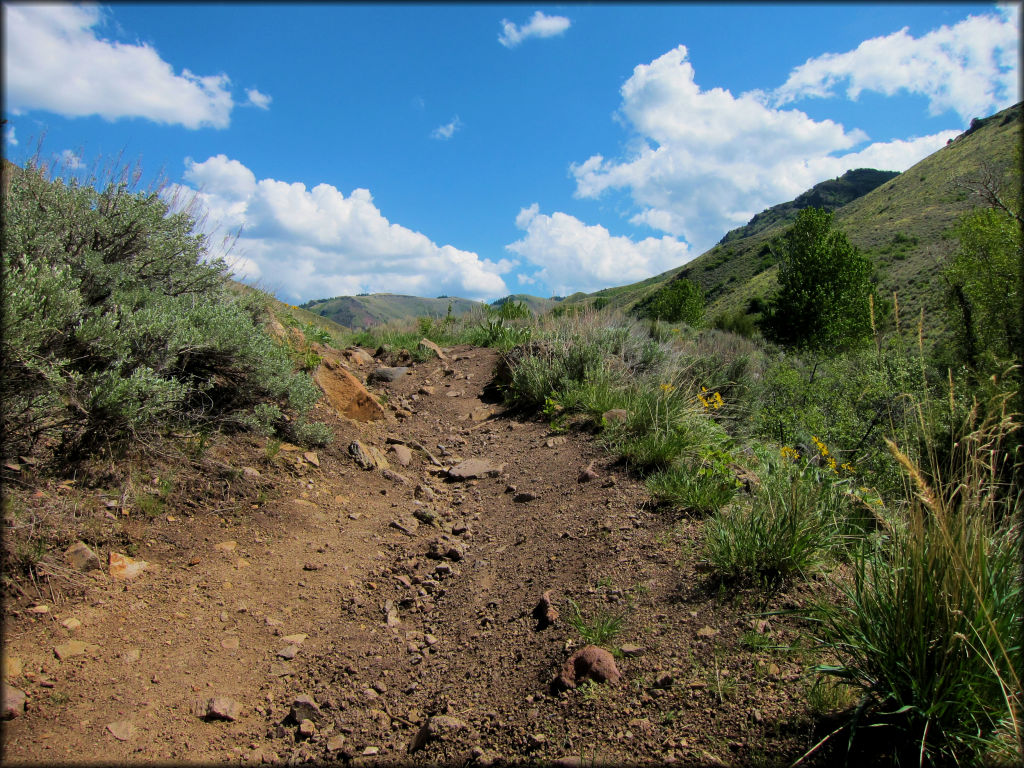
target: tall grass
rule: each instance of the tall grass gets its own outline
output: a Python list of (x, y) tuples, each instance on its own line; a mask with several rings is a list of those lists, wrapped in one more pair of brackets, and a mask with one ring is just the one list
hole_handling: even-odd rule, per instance
[(798, 575), (806, 575), (826, 560), (843, 555), (851, 534), (857, 535), (860, 518), (843, 489), (814, 466), (762, 461), (765, 468), (758, 491), (748, 503), (715, 513), (705, 526), (704, 556), (721, 578), (733, 581), (760, 583), (778, 583)]
[[(820, 641), (837, 662), (819, 669), (853, 687), (863, 695), (857, 722), (884, 723), (901, 732), (897, 756), (922, 764), (988, 762), (1001, 733), (1012, 765), (1021, 761), (1022, 650), (1021, 631), (1021, 489), (1005, 481), (1003, 442), (1018, 426), (999, 404), (983, 416), (975, 406), (956, 438), (943, 452), (934, 440), (928, 443), (923, 461), (914, 461), (893, 442), (888, 443), (907, 480), (904, 518), (888, 538), (873, 546), (865, 546), (854, 559), (854, 576), (840, 603), (819, 607)], [(920, 408), (921, 433), (930, 435), (928, 408)]]

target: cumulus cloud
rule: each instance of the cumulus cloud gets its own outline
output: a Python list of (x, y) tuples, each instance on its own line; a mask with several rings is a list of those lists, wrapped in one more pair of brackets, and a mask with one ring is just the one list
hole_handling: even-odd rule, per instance
[(510, 48), (516, 47), (525, 40), (532, 37), (545, 38), (563, 34), (570, 27), (571, 23), (567, 17), (559, 16), (548, 16), (538, 10), (530, 18), (528, 22), (520, 26), (506, 19), (501, 20), (502, 31), (497, 40), (504, 46)]
[(282, 298), (292, 301), (365, 292), (391, 292), (430, 296), (444, 294), (491, 300), (509, 292), (501, 275), (511, 270), (515, 263), (504, 258), (496, 263), (450, 245), (437, 245), (425, 235), (389, 221), (374, 204), (369, 190), (357, 188), (348, 195), (327, 183), (308, 188), (303, 184), (271, 179), (257, 180), (252, 171), (240, 162), (220, 154), (199, 163), (187, 158), (184, 178), (188, 183), (168, 191), (180, 199), (194, 197), (206, 212), (206, 232), (211, 235), (242, 228), (234, 250), (236, 271), (242, 278), (259, 279)]
[(774, 104), (782, 105), (804, 98), (833, 97), (845, 83), (847, 97), (855, 101), (863, 90), (874, 91), (890, 96), (902, 91), (928, 97), (930, 113), (936, 116), (952, 109), (966, 122), (973, 116), (982, 116), (1007, 107), (1019, 101), (1019, 5), (1002, 7), (995, 13), (968, 17), (951, 27), (942, 26), (916, 39), (904, 28), (889, 35), (865, 40), (854, 50), (842, 53), (827, 53), (809, 60), (792, 71), (785, 83), (770, 95)]
[(11, 146), (18, 146), (18, 141), (15, 134), (15, 126), (9, 126), (6, 131), (4, 137), (7, 144)]
[(695, 81), (686, 47), (681, 45), (648, 64), (637, 66), (621, 89), (622, 103), (618, 115), (635, 134), (628, 158), (612, 161), (598, 154), (571, 166), (578, 197), (598, 197), (608, 189), (626, 189), (640, 210), (630, 220), (685, 239), (695, 256), (710, 247), (728, 230), (743, 224), (764, 208), (788, 200), (822, 180), (862, 166), (902, 171), (940, 147), (959, 132), (947, 131), (923, 137), (864, 145), (869, 137), (859, 129), (848, 130), (831, 120), (814, 121), (801, 111), (776, 109), (764, 103), (763, 95), (755, 92), (735, 96), (722, 88), (701, 89)]
[(639, 281), (680, 265), (688, 259), (687, 245), (670, 236), (634, 241), (627, 237), (612, 236), (604, 226), (588, 225), (573, 216), (560, 212), (547, 215), (539, 213), (539, 204), (535, 203), (528, 208), (520, 209), (515, 225), (526, 233), (523, 238), (506, 246), (508, 250), (519, 255), (532, 264), (542, 268), (533, 275), (519, 278), (521, 282), (543, 281), (557, 294), (566, 294), (578, 291), (592, 292), (606, 287)]
[(107, 41), (98, 36), (97, 28), (103, 20), (98, 6), (5, 3), (4, 8), (4, 84), (8, 108), (16, 114), (39, 109), (70, 117), (98, 115), (110, 120), (135, 116), (166, 124), (179, 124), (191, 129), (206, 127), (227, 128), (234, 103), (227, 74), (199, 76), (184, 68), (179, 75), (150, 45)]
[(437, 127), (431, 134), (432, 139), (447, 140), (451, 138), (457, 130), (464, 126), (461, 120), (457, 115), (448, 123)]
[(84, 167), (81, 157), (70, 149), (64, 149), (57, 158), (62, 167), (71, 170), (76, 170)]
[(267, 111), (272, 101), (272, 97), (263, 93), (256, 89), (247, 89), (246, 93), (248, 100), (248, 104)]

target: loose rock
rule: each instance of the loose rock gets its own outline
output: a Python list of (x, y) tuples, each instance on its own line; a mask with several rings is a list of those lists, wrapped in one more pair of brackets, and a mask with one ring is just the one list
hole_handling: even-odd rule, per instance
[(131, 739), (135, 730), (133, 724), (127, 720), (108, 723), (105, 728), (117, 739), (121, 741), (127, 741)]
[(406, 477), (390, 469), (381, 469), (381, 475), (391, 481), (403, 485), (408, 485), (409, 481)]
[(432, 740), (449, 738), (455, 735), (467, 734), (471, 729), (468, 724), (457, 718), (444, 715), (437, 715), (430, 718), (417, 732), (410, 743), (408, 751), (412, 753), (423, 747)]
[(359, 441), (353, 441), (348, 448), (348, 452), (355, 460), (358, 466), (366, 470), (371, 470), (375, 468), (388, 468), (388, 464), (386, 460), (379, 450), (372, 446), (367, 446)]
[(404, 533), (410, 536), (414, 536), (417, 530), (418, 530), (419, 524), (418, 520), (412, 516), (403, 516), (399, 518), (391, 521), (390, 526), (395, 528)]
[(408, 367), (390, 367), (378, 368), (369, 375), (367, 379), (368, 383), (391, 383), (397, 380), (409, 371)]
[(538, 621), (537, 629), (541, 630), (555, 623), (559, 617), (559, 613), (552, 603), (550, 590), (544, 592), (541, 598), (533, 610), (533, 617)]
[(397, 463), (404, 467), (408, 467), (410, 465), (412, 458), (412, 452), (407, 446), (398, 444), (390, 446), (390, 450), (395, 456)]
[(7, 684), (2, 685), (3, 692), (2, 695), (2, 720), (8, 720), (24, 715), (27, 696), (24, 692), (17, 688)]
[(64, 554), (67, 561), (76, 569), (83, 572), (87, 572), (102, 569), (102, 564), (98, 556), (83, 541), (78, 541), (67, 549)]
[(309, 720), (315, 723), (322, 723), (324, 716), (320, 707), (312, 697), (306, 694), (303, 694), (296, 697), (293, 701), (290, 711), (290, 718), (296, 723), (300, 723), (305, 720)]
[(589, 645), (576, 652), (566, 661), (560, 674), (553, 682), (553, 687), (557, 689), (575, 688), (578, 683), (587, 679), (600, 683), (617, 683), (621, 676), (615, 664), (613, 656), (606, 650), (593, 645)]
[(418, 345), (422, 349), (433, 351), (441, 361), (446, 361), (447, 357), (440, 347), (435, 343), (425, 338), (420, 341)]
[(207, 699), (198, 701), (194, 710), (197, 717), (207, 720), (223, 720), (232, 721), (237, 720), (241, 713), (241, 705), (236, 701), (230, 698), (222, 696), (216, 696)]
[(99, 650), (99, 646), (97, 645), (77, 640), (72, 640), (54, 647), (54, 651), (57, 657), (62, 661), (70, 657), (88, 654), (93, 654)]
[(629, 416), (628, 412), (624, 409), (612, 409), (607, 411), (602, 415), (602, 419), (608, 424), (625, 422)]
[(468, 548), (463, 542), (445, 538), (432, 541), (426, 556), (435, 559), (447, 559), (455, 561), (459, 561), (463, 559)]
[(109, 575), (116, 580), (130, 580), (135, 578), (149, 567), (149, 563), (143, 560), (129, 557), (120, 553), (109, 552)]
[(486, 460), (480, 459), (469, 459), (454, 466), (448, 470), (448, 477), (455, 480), (467, 480), (488, 477), (498, 477), (504, 470), (505, 464), (500, 464), (496, 465)]

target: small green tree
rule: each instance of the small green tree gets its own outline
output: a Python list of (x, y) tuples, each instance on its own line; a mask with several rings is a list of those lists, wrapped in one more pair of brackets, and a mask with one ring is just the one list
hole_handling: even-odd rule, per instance
[(669, 322), (684, 322), (690, 325), (697, 325), (703, 318), (705, 303), (704, 293), (699, 285), (685, 278), (679, 277), (669, 282), (641, 303), (638, 307), (638, 314), (642, 317)]
[(974, 372), (982, 375), (1001, 374), (1009, 362), (1024, 367), (1024, 219), (1019, 181), (1023, 159), (1019, 147), (1013, 163), (1007, 171), (983, 163), (972, 177), (959, 179), (956, 185), (972, 194), (983, 206), (964, 215), (953, 230), (959, 241), (959, 247), (944, 274), (956, 341), (956, 355)]
[(762, 325), (766, 335), (773, 340), (784, 345), (820, 351), (838, 351), (859, 346), (871, 337), (870, 298), (875, 291), (870, 281), (872, 266), (868, 258), (849, 242), (843, 232), (833, 227), (833, 214), (822, 209), (806, 208), (799, 213), (795, 223), (771, 245), (780, 264), (778, 277), (779, 291), (771, 301)]

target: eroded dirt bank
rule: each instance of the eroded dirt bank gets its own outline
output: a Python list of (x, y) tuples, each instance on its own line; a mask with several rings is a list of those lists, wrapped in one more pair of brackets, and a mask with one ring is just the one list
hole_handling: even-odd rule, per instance
[[(357, 764), (648, 763), (771, 765), (790, 763), (816, 742), (804, 702), (808, 683), (801, 654), (775, 649), (796, 642), (799, 628), (790, 618), (764, 615), (800, 606), (800, 595), (720, 591), (698, 567), (700, 524), (653, 508), (645, 491), (586, 431), (555, 435), (544, 421), (511, 417), (483, 395), (498, 359), (492, 350), (459, 347), (374, 390), (387, 395), (389, 420), (366, 425), (335, 418), (336, 441), (311, 457), (287, 449), (270, 462), (259, 445), (223, 461), (257, 467), (268, 498), (243, 510), (165, 515), (132, 522), (138, 557), (152, 565), (133, 581), (75, 577), (82, 591), (26, 593), (7, 603), (4, 627), (5, 678), (28, 695), (25, 713), (3, 724), (4, 763), (239, 762), (347, 761)], [(576, 609), (589, 625), (620, 619), (620, 632), (608, 643), (622, 680), (555, 693), (549, 685), (571, 653), (586, 644), (569, 620)], [(501, 471), (462, 481), (446, 477), (445, 468), (476, 458)], [(348, 448), (354, 440), (385, 455), (390, 469), (361, 469)], [(544, 628), (533, 611), (546, 591), (559, 616)]]

